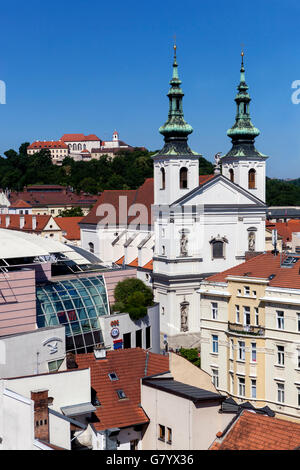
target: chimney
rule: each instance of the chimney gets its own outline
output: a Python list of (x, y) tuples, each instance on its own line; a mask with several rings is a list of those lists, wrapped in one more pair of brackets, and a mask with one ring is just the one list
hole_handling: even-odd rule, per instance
[(48, 398), (48, 390), (44, 389), (42, 390), (31, 391), (31, 398), (34, 402), (34, 434), (36, 439), (42, 440), (49, 443), (49, 421)]
[(20, 229), (22, 230), (24, 227), (25, 221), (25, 219), (24, 215), (20, 215)]
[(5, 224), (7, 228), (10, 224), (10, 216), (8, 215), (6, 215), (5, 220)]
[(36, 230), (37, 223), (36, 222), (36, 215), (32, 215), (32, 230)]

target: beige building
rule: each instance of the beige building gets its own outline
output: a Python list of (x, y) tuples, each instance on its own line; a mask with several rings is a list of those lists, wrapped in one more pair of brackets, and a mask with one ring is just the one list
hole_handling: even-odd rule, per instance
[(32, 155), (40, 151), (45, 149), (49, 150), (51, 155), (52, 161), (55, 164), (61, 165), (62, 161), (69, 155), (69, 150), (68, 146), (62, 140), (56, 141), (47, 141), (36, 141), (27, 147), (27, 154)]
[(239, 402), (248, 400), (255, 406), (267, 405), (278, 414), (300, 419), (300, 257), (296, 255), (284, 258), (280, 255), (274, 256), (270, 252), (253, 258), (238, 266), (210, 277), (201, 283), (200, 293), (201, 297), (201, 367), (210, 374), (216, 387), (220, 392), (229, 394)]

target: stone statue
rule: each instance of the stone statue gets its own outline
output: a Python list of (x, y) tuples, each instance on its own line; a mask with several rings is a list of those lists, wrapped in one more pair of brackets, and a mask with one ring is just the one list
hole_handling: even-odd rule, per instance
[(255, 251), (255, 234), (254, 232), (250, 232), (248, 238), (248, 251)]
[(181, 320), (181, 324), (180, 331), (184, 332), (188, 331), (188, 314), (189, 302), (185, 301), (184, 301), (180, 304)]
[(181, 236), (180, 243), (180, 255), (183, 256), (187, 256), (188, 254), (187, 248), (188, 240), (187, 235), (183, 232)]

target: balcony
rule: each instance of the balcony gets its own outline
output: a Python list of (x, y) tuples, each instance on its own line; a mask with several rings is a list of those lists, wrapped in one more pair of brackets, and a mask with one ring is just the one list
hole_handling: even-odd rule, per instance
[(228, 331), (239, 334), (251, 335), (260, 336), (264, 336), (265, 334), (265, 330), (263, 327), (259, 326), (245, 325), (236, 323), (228, 322)]

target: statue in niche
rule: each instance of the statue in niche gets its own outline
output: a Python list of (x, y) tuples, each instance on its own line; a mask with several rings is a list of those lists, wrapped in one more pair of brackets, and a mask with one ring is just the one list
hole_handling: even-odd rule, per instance
[(187, 236), (183, 231), (181, 236), (180, 243), (180, 255), (183, 256), (188, 256), (187, 246), (188, 244), (188, 238)]
[(255, 234), (254, 232), (250, 232), (248, 236), (248, 251), (255, 251)]
[(189, 302), (188, 302), (184, 300), (180, 305), (181, 320), (181, 324), (180, 331), (184, 332), (188, 331), (188, 316)]

